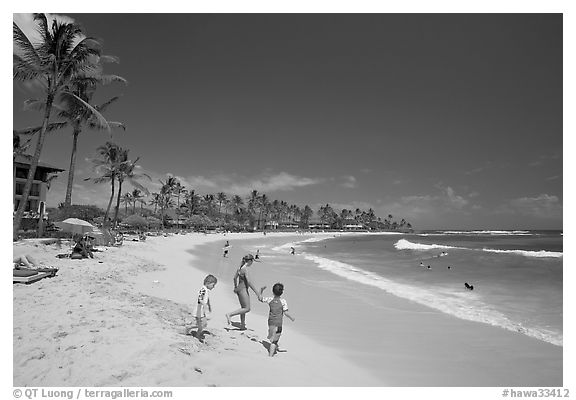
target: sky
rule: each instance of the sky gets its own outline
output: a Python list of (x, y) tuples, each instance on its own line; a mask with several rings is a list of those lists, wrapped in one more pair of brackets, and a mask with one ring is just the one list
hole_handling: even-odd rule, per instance
[[(562, 229), (563, 201), (563, 16), (558, 14), (152, 14), (63, 14), (82, 25), (86, 34), (102, 39), (105, 54), (118, 56), (120, 63), (106, 65), (106, 72), (124, 77), (129, 84), (104, 87), (96, 98), (96, 104), (118, 94), (123, 97), (106, 112), (107, 120), (123, 122), (128, 129), (111, 133), (85, 130), (80, 137), (72, 203), (106, 206), (110, 187), (82, 180), (95, 175), (91, 164), (97, 148), (109, 139), (130, 150), (130, 158), (139, 157), (140, 172), (152, 177), (140, 181), (154, 193), (169, 174), (177, 177), (186, 188), (204, 194), (221, 192), (246, 196), (251, 190), (301, 206), (308, 205), (315, 210), (328, 202), (334, 209), (373, 209), (377, 216), (408, 220), (415, 229)], [(68, 170), (72, 141), (70, 129), (48, 135), (40, 160)], [(39, 96), (23, 84), (13, 83), (13, 128), (18, 129), (42, 124), (39, 112), (22, 110), (23, 100)], [(49, 207), (64, 201), (67, 170), (54, 182), (48, 196)]]

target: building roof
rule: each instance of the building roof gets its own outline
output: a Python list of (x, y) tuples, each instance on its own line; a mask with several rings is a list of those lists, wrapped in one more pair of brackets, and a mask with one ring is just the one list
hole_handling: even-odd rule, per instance
[[(32, 161), (32, 156), (30, 155), (23, 154), (19, 154), (15, 156), (14, 162), (17, 163), (26, 165), (30, 165)], [(38, 167), (41, 168), (46, 169), (53, 172), (61, 172), (65, 170), (40, 161), (39, 160), (38, 165)]]

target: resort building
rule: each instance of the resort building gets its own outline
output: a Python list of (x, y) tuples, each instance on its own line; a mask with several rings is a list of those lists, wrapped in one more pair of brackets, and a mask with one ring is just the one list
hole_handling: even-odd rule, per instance
[[(25, 209), (27, 217), (38, 218), (41, 210), (45, 208), (46, 197), (48, 189), (48, 179), (50, 174), (62, 172), (64, 170), (39, 161)], [(25, 155), (16, 155), (13, 167), (13, 200), (14, 212), (19, 207), (33, 156)]]
[(342, 229), (347, 230), (365, 230), (366, 228), (364, 225), (356, 221), (355, 218), (351, 217), (346, 217), (348, 218), (345, 218), (342, 225)]
[(313, 218), (309, 220), (308, 228), (311, 229), (330, 229), (330, 224), (326, 223), (327, 222), (322, 221), (318, 218)]

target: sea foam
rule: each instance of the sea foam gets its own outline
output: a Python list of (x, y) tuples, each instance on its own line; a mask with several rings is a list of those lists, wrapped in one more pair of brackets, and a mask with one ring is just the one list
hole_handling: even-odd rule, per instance
[(490, 249), (491, 248), (476, 249), (461, 247), (450, 246), (434, 244), (424, 244), (411, 242), (405, 239), (402, 239), (394, 244), (395, 248), (399, 250), (419, 250), (423, 251), (437, 249), (455, 249), (475, 251), (480, 251), (496, 253), (521, 255), (526, 257), (547, 258), (558, 258), (563, 257), (563, 253), (543, 250), (538, 251), (518, 250), (514, 249), (510, 250)]
[(414, 243), (409, 241), (405, 239), (401, 239), (394, 244), (395, 248), (399, 250), (421, 250), (444, 249), (463, 249), (463, 248), (451, 246), (442, 245), (434, 244), (426, 244)]
[(563, 339), (562, 334), (542, 328), (526, 328), (522, 323), (513, 321), (499, 311), (493, 309), (482, 301), (478, 294), (470, 292), (465, 292), (444, 288), (428, 289), (403, 283), (396, 282), (376, 274), (339, 261), (332, 260), (306, 253), (301, 253), (305, 258), (315, 263), (319, 268), (349, 280), (379, 288), (390, 294), (407, 299), (461, 319), (484, 323), (527, 335), (562, 347)]

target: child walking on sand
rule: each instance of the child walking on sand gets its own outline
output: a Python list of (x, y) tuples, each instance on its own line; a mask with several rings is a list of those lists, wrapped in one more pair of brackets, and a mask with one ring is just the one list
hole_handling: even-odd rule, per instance
[(261, 299), (261, 301), (268, 304), (270, 309), (269, 313), (268, 324), (269, 329), (268, 334), (268, 338), (270, 342), (269, 352), (269, 356), (272, 357), (278, 348), (278, 343), (282, 330), (283, 315), (286, 315), (293, 323), (295, 320), (288, 312), (288, 306), (286, 300), (281, 297), (283, 293), (284, 287), (282, 283), (276, 283), (273, 287), (273, 291), (274, 297), (266, 297)]
[(191, 334), (192, 328), (197, 328), (196, 337), (198, 340), (202, 342), (204, 338), (203, 335), (203, 331), (207, 325), (207, 320), (206, 307), (210, 313), (212, 312), (211, 305), (209, 298), (210, 291), (214, 288), (217, 282), (217, 278), (212, 274), (206, 276), (204, 280), (203, 285), (199, 291), (197, 302), (194, 315), (196, 322), (196, 326), (189, 327), (188, 334)]

